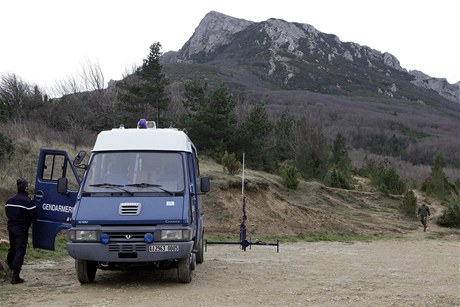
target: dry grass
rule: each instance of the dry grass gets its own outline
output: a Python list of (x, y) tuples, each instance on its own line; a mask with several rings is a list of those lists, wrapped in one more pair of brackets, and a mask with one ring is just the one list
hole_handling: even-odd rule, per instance
[[(385, 196), (372, 189), (365, 178), (358, 178), (355, 190), (345, 190), (329, 188), (315, 182), (301, 181), (298, 190), (287, 189), (280, 182), (280, 178), (276, 175), (247, 169), (245, 173), (245, 196), (247, 201), (248, 229), (248, 236), (261, 236), (274, 235), (301, 236), (306, 233), (342, 233), (399, 235), (415, 228), (417, 223), (399, 213), (398, 209), (401, 199), (397, 196)], [(205, 215), (206, 230), (208, 234), (231, 234), (238, 235), (242, 216), (242, 202), (241, 175), (232, 176), (224, 172), (223, 167), (207, 157), (201, 157), (201, 174), (211, 177), (211, 192), (204, 197), (203, 211)], [(41, 147), (47, 147), (67, 150), (72, 158), (76, 153), (72, 147), (59, 139), (51, 140), (46, 136), (52, 135), (52, 131), (44, 131), (44, 138), (30, 131), (28, 127), (19, 125), (15, 129), (11, 128), (0, 131), (14, 140), (16, 150), (12, 158), (2, 163), (0, 170), (0, 178), (3, 183), (0, 189), (0, 202), (4, 203), (7, 197), (14, 193), (16, 177), (25, 177), (30, 181), (33, 189), (38, 156)], [(6, 225), (3, 213), (0, 209), (0, 238), (6, 237)]]
[[(368, 185), (368, 181), (362, 178), (357, 184), (362, 190), (345, 190), (326, 187), (316, 182), (301, 181), (298, 190), (291, 190), (281, 186), (279, 176), (251, 170), (245, 172), (245, 195), (246, 199), (248, 236), (256, 237), (267, 236), (301, 236), (306, 233), (346, 233), (372, 235), (387, 235), (398, 236), (416, 228), (416, 223), (399, 213), (399, 204), (402, 198), (395, 196), (386, 196), (376, 192)], [(205, 216), (207, 233), (223, 235), (232, 234), (237, 237), (242, 219), (242, 202), (241, 175), (232, 176), (223, 172), (221, 166), (205, 158), (202, 162), (202, 174), (212, 176), (212, 190), (205, 198), (203, 209)]]
[[(0, 203), (4, 204), (8, 197), (12, 196), (16, 191), (16, 179), (20, 177), (27, 179), (30, 183), (30, 187), (33, 191), (35, 185), (36, 173), (39, 154), (41, 148), (47, 148), (62, 149), (68, 152), (70, 157), (74, 157), (77, 152), (69, 144), (65, 142), (65, 135), (56, 132), (40, 124), (25, 122), (12, 123), (0, 125), (0, 133), (12, 139), (14, 144), (15, 149), (13, 155), (8, 159), (1, 161), (0, 174), (0, 179), (2, 183), (0, 187)], [(6, 222), (5, 220), (3, 206), (0, 206), (3, 210), (0, 210), (0, 238), (6, 238)], [(87, 147), (82, 149), (89, 150)]]

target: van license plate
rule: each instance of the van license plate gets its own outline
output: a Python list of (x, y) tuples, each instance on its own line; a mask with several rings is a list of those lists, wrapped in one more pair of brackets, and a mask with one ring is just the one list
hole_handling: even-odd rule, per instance
[(179, 251), (179, 245), (150, 245), (149, 248), (149, 252), (175, 252)]

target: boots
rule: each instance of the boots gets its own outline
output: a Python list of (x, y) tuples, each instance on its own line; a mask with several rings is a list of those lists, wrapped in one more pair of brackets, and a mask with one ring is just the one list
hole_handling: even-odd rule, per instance
[(17, 284), (25, 282), (23, 281), (25, 280), (21, 278), (20, 279), (19, 274), (13, 274), (13, 276), (11, 280), (11, 284)]

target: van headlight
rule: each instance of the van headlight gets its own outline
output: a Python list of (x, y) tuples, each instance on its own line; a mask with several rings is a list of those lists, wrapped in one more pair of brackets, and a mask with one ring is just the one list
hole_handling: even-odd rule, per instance
[(94, 230), (69, 230), (69, 239), (74, 242), (83, 241), (89, 242), (94, 241), (99, 241), (98, 236), (98, 231)]
[(178, 229), (176, 230), (161, 230), (160, 233), (160, 240), (163, 241), (190, 241), (191, 239), (191, 230), (189, 229)]

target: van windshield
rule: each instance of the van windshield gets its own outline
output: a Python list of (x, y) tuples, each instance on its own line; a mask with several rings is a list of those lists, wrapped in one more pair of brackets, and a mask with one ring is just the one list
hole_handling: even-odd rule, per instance
[(180, 153), (170, 152), (102, 152), (94, 154), (89, 165), (83, 191), (93, 193), (93, 192), (122, 191), (130, 193), (137, 192), (160, 192), (165, 191), (174, 193), (183, 191), (185, 178), (184, 173), (183, 159)]

